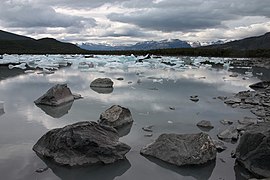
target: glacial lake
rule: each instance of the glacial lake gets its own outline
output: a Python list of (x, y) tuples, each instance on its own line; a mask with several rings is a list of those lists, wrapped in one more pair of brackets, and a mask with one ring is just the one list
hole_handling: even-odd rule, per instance
[[(269, 78), (269, 72), (262, 68), (251, 68), (247, 67), (233, 68), (225, 61), (230, 59), (195, 57), (164, 57), (145, 59), (143, 63), (135, 62), (137, 58), (133, 56), (96, 56), (92, 58), (86, 58), (81, 55), (51, 55), (47, 56), (13, 55), (5, 55), (0, 64), (9, 62), (20, 63), (19, 68), (12, 66), (0, 66), (0, 100), (4, 107), (4, 112), (0, 112), (0, 172), (2, 180), (55, 180), (59, 179), (70, 180), (110, 180), (114, 179), (121, 180), (153, 179), (158, 180), (191, 180), (196, 179), (205, 180), (210, 179), (215, 180), (219, 179), (232, 180), (245, 179), (244, 172), (238, 167), (234, 167), (235, 159), (231, 158), (231, 151), (236, 147), (237, 143), (224, 142), (228, 149), (218, 154), (216, 160), (203, 166), (197, 166), (177, 167), (158, 160), (140, 155), (140, 149), (153, 141), (162, 133), (194, 133), (203, 132), (195, 125), (202, 120), (210, 120), (214, 128), (207, 133), (214, 139), (218, 139), (216, 135), (227, 127), (219, 122), (224, 119), (230, 120), (236, 123), (238, 119), (245, 117), (256, 117), (248, 110), (229, 107), (216, 97), (221, 96), (230, 96), (240, 91), (248, 90), (250, 84)], [(102, 166), (93, 166), (77, 168), (61, 167), (40, 158), (32, 150), (33, 146), (41, 136), (53, 128), (57, 128), (80, 121), (97, 121), (100, 114), (114, 104), (120, 105), (129, 108), (132, 114), (134, 122), (131, 128), (126, 130), (119, 140), (131, 146), (130, 152), (126, 154), (127, 159), (110, 165)], [(33, 102), (54, 85), (66, 83), (73, 93), (81, 94), (84, 98), (59, 108), (37, 107)], [(114, 89), (110, 92), (96, 92), (90, 88), (90, 82), (99, 77), (108, 77), (114, 81)], [(61, 67), (52, 74), (43, 73), (42, 69), (48, 70), (70, 61), (71, 66)], [(223, 68), (214, 68), (209, 65), (202, 65), (203, 61), (219, 62), (224, 63)], [(149, 133), (141, 129), (146, 126), (153, 126), (153, 137), (144, 136)], [(24, 64), (33, 67), (40, 67), (37, 71), (25, 73)], [(36, 169), (48, 167), (48, 170), (42, 173), (35, 173)], [(198, 96), (199, 102), (190, 101), (190, 96)], [(230, 77), (232, 73), (237, 73), (237, 77)], [(116, 80), (121, 77), (124, 80)]]

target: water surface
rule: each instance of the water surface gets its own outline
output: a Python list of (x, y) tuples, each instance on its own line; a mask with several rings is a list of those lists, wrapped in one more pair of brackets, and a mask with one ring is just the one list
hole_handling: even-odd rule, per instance
[[(214, 69), (209, 66), (193, 65), (186, 65), (186, 59), (174, 57), (163, 57), (163, 59), (177, 64), (176, 67), (163, 65), (160, 59), (153, 59), (141, 64), (135, 64), (134, 57), (114, 56), (98, 56), (92, 59), (86, 59), (81, 56), (8, 56), (9, 60), (17, 61), (38, 60), (52, 63), (57, 60), (66, 60), (72, 62), (73, 66), (61, 68), (53, 74), (39, 74), (35, 73), (27, 74), (23, 70), (14, 68), (10, 70), (6, 67), (0, 67), (0, 101), (4, 101), (4, 112), (0, 116), (0, 167), (1, 179), (9, 180), (26, 180), (37, 179), (41, 180), (72, 179), (100, 179), (104, 180), (117, 179), (152, 179), (159, 180), (168, 179), (172, 180), (207, 179), (242, 179), (238, 171), (234, 171), (234, 159), (230, 158), (231, 151), (237, 144), (225, 143), (228, 149), (218, 154), (216, 160), (204, 166), (194, 167), (177, 167), (152, 158), (141, 156), (139, 152), (141, 148), (155, 139), (162, 133), (197, 133), (202, 131), (195, 124), (202, 120), (209, 120), (216, 127), (208, 132), (213, 139), (217, 139), (216, 134), (227, 127), (218, 122), (223, 119), (228, 119), (235, 122), (245, 116), (254, 117), (248, 110), (236, 109), (227, 106), (221, 101), (213, 97), (222, 96), (229, 96), (242, 90), (249, 90), (248, 85), (267, 77), (265, 69), (233, 69), (228, 71), (228, 67), (221, 69)], [(40, 137), (49, 130), (84, 120), (96, 121), (101, 113), (114, 104), (120, 105), (129, 108), (135, 121), (132, 127), (124, 132), (120, 140), (133, 147), (127, 155), (127, 159), (108, 166), (97, 166), (78, 168), (59, 167), (48, 161), (40, 159), (32, 150), (33, 146)], [(67, 83), (72, 92), (81, 94), (84, 98), (59, 108), (38, 107), (32, 102), (57, 83)], [(114, 87), (112, 91), (99, 93), (90, 88), (90, 82), (99, 77), (110, 77), (114, 82)], [(153, 137), (144, 137), (148, 133), (143, 131), (141, 127), (153, 125)], [(95, 63), (95, 68), (81, 68), (79, 62), (91, 62)], [(36, 173), (35, 170), (47, 166), (51, 169), (42, 173)], [(199, 98), (199, 102), (193, 102), (188, 98), (196, 94)], [(203, 61), (205, 58), (191, 58), (189, 62)], [(233, 71), (238, 72), (239, 76), (234, 78), (229, 76)], [(254, 74), (248, 77), (246, 71)], [(217, 58), (212, 61), (224, 61)], [(262, 76), (255, 73), (264, 72)], [(116, 80), (120, 77), (125, 80)]]

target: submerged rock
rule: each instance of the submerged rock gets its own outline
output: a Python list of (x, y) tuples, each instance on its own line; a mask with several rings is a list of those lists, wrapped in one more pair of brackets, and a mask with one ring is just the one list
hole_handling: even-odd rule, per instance
[(95, 122), (80, 122), (60, 128), (55, 129), (51, 130), (41, 137), (38, 141), (33, 147), (33, 149), (40, 157), (52, 159), (56, 163), (62, 165), (75, 166), (87, 164), (93, 164), (100, 163), (107, 164), (112, 163), (121, 159), (125, 159), (125, 155), (131, 148), (127, 145), (118, 141), (119, 137), (117, 132), (114, 128), (107, 126), (100, 125)]
[(243, 135), (240, 140), (240, 142), (236, 150), (236, 158), (237, 162), (238, 162), (249, 171), (257, 176), (262, 177), (270, 177), (270, 148), (269, 144), (270, 140), (270, 124), (269, 122), (267, 123), (260, 123), (253, 125), (249, 126), (248, 129)]
[(113, 82), (110, 78), (99, 78), (95, 79), (95, 80), (91, 82), (90, 87), (103, 88), (112, 88), (114, 83)]
[(57, 84), (51, 88), (43, 95), (41, 97), (34, 101), (35, 104), (40, 105), (58, 106), (72, 101), (76, 99), (81, 98), (81, 96), (77, 94), (75, 95), (72, 94), (70, 90), (67, 86), (67, 84)]
[(221, 152), (227, 149), (227, 148), (223, 142), (218, 140), (213, 140), (214, 143), (218, 152)]
[(231, 126), (231, 127), (228, 128), (221, 132), (217, 135), (219, 139), (227, 141), (230, 140), (238, 140), (238, 133), (236, 128)]
[(113, 106), (106, 110), (105, 112), (101, 113), (100, 117), (98, 121), (100, 124), (107, 125), (111, 126), (115, 128), (120, 128), (120, 127), (133, 122), (133, 119), (131, 113), (129, 109), (118, 105), (113, 105)]
[(229, 120), (224, 119), (219, 122), (224, 125), (229, 125), (233, 124), (233, 122)]
[(200, 133), (196, 134), (163, 134), (158, 137), (154, 142), (148, 145), (141, 149), (140, 153), (144, 155), (152, 156), (159, 159), (169, 163), (174, 164), (178, 166), (187, 165), (194, 165), (203, 164), (216, 158), (216, 152), (217, 154), (216, 148), (210, 136), (204, 133)]

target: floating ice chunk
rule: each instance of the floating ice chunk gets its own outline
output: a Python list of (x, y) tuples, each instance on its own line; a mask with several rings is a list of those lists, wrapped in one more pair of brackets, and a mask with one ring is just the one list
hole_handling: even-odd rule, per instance
[(153, 79), (154, 84), (155, 83), (159, 83), (162, 84), (163, 83), (163, 79)]
[(37, 73), (38, 74), (53, 74), (55, 72), (48, 69), (44, 68), (43, 69), (42, 71)]
[(9, 69), (17, 68), (22, 69), (26, 69), (26, 63), (20, 63), (22, 64), (15, 65), (11, 65), (10, 63), (9, 67), (8, 65)]
[(78, 66), (79, 69), (85, 69), (94, 68), (95, 66), (93, 62), (80, 62)]
[(27, 71), (23, 71), (28, 74), (29, 73), (34, 73), (36, 71), (32, 70), (25, 70)]

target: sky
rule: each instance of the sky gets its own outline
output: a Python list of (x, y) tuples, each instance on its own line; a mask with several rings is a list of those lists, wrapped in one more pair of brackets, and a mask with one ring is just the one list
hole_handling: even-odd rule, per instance
[(1, 0), (0, 7), (0, 29), (38, 39), (46, 37), (51, 37), (61, 41), (76, 43), (88, 42), (89, 43), (104, 43), (117, 45), (122, 44), (133, 44), (141, 41), (171, 39), (177, 39), (194, 42), (198, 41), (203, 42), (222, 40), (233, 40), (253, 36), (258, 36), (270, 31), (270, 0)]

